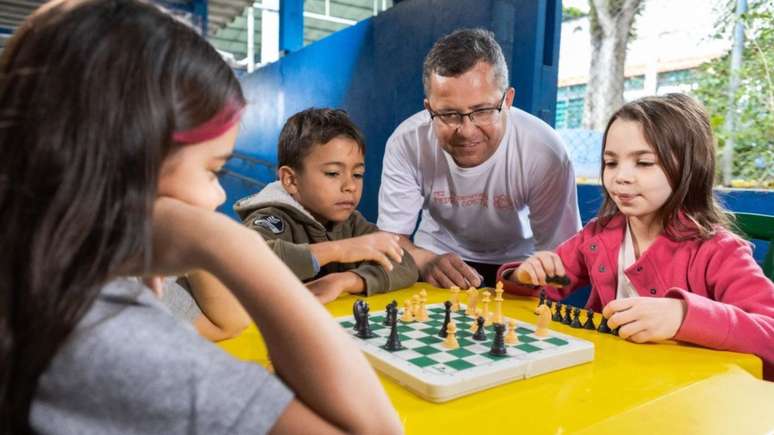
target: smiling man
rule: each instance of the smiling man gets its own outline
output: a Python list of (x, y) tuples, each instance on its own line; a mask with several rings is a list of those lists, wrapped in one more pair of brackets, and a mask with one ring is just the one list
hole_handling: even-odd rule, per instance
[[(480, 29), (461, 29), (439, 39), (426, 57), (423, 67), (424, 101), (425, 109), (404, 121), (389, 138), (386, 146), (379, 198), (378, 228), (402, 236), (402, 244), (412, 255), (420, 269), (422, 279), (438, 287), (494, 285), (497, 267), (504, 262), (528, 257), (536, 250), (552, 250), (580, 229), (574, 172), (561, 139), (552, 128), (539, 119), (512, 106), (516, 91), (508, 85), (508, 69), (501, 49), (491, 32)], [(421, 219), (412, 243), (410, 239), (421, 211)]]

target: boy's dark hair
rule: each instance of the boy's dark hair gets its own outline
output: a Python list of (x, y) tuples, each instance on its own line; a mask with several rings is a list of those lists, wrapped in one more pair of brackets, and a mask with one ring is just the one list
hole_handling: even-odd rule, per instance
[(279, 137), (278, 146), (278, 167), (287, 166), (299, 171), (303, 170), (303, 161), (315, 145), (322, 145), (337, 137), (342, 136), (352, 139), (356, 142), (361, 153), (365, 154), (365, 142), (362, 134), (344, 110), (324, 108), (310, 108), (295, 114), (288, 119), (283, 127)]
[(173, 141), (173, 132), (198, 127), (232, 102), (245, 104), (239, 82), (214, 48), (193, 30), (150, 3), (132, 0), (67, 0), (47, 2), (24, 22), (7, 44), (0, 59), (0, 185), (0, 307), (0, 433), (29, 433), (29, 411), (41, 375), (107, 282), (124, 274), (129, 265), (151, 264), (152, 214), (163, 159), (181, 145)]
[[(729, 227), (729, 220), (713, 194), (715, 171), (715, 141), (708, 116), (703, 106), (696, 99), (684, 94), (673, 93), (667, 95), (646, 97), (627, 103), (614, 113), (608, 123), (603, 136), (601, 175), (604, 180), (604, 154), (609, 130), (616, 119), (640, 123), (645, 140), (653, 149), (672, 189), (672, 194), (657, 213), (666, 234), (676, 240), (691, 238), (707, 239), (715, 234), (717, 225)], [(603, 189), (604, 201), (598, 215), (603, 226), (619, 210), (607, 191)], [(686, 218), (681, 220), (680, 213)]]

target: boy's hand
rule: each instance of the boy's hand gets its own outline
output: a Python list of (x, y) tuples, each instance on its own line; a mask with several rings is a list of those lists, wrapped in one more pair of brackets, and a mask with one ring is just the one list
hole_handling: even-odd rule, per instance
[[(515, 278), (517, 282), (524, 284), (538, 285), (545, 286), (548, 277), (562, 277), (566, 275), (561, 259), (557, 254), (549, 251), (538, 251), (522, 263), (511, 275), (511, 279)], [(558, 284), (553, 282), (550, 284), (555, 287), (562, 287)]]
[(390, 260), (401, 263), (403, 255), (403, 250), (399, 245), (399, 236), (383, 232), (377, 232), (371, 234), (333, 242), (339, 244), (338, 262), (345, 263), (352, 263), (362, 261), (374, 261), (378, 263), (387, 271), (391, 271), (393, 266)]
[(683, 299), (647, 297), (635, 297), (613, 300), (605, 306), (602, 313), (608, 320), (608, 324), (611, 329), (621, 326), (618, 332), (620, 337), (638, 343), (652, 342), (666, 340), (673, 338), (682, 324), (686, 310), (686, 303)]
[(360, 276), (352, 272), (342, 272), (329, 274), (318, 279), (305, 284), (310, 291), (316, 296), (321, 303), (325, 304), (334, 300), (342, 293), (361, 293), (364, 289), (364, 282)]

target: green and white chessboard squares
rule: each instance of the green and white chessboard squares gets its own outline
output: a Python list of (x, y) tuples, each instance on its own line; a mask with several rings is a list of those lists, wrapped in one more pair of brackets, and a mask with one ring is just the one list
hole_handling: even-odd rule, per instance
[[(425, 322), (399, 323), (397, 327), (401, 343), (405, 349), (391, 354), (420, 368), (430, 368), (444, 372), (458, 371), (510, 358), (522, 354), (526, 354), (546, 349), (560, 347), (569, 344), (566, 340), (555, 337), (541, 339), (534, 337), (534, 330), (521, 326), (516, 327), (520, 344), (508, 346), (509, 355), (505, 356), (495, 356), (489, 354), (495, 330), (490, 326), (486, 328), (488, 340), (480, 342), (471, 339), (473, 334), (469, 329), (473, 319), (461, 313), (452, 313), (452, 319), (457, 323), (457, 336), (460, 347), (451, 351), (442, 346), (443, 339), (437, 336), (444, 320), (444, 307), (428, 307), (429, 321)], [(377, 336), (365, 341), (376, 346), (383, 345), (391, 329), (383, 323), (384, 315), (375, 315), (370, 317), (371, 328)], [(353, 334), (354, 323), (348, 320), (339, 323)]]

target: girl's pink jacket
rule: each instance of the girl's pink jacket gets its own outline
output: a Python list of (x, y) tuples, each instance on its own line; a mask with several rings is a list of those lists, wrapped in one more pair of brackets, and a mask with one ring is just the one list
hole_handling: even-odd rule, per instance
[[(756, 354), (764, 360), (764, 379), (774, 380), (774, 283), (767, 278), (753, 259), (750, 244), (724, 229), (719, 229), (716, 235), (708, 240), (675, 241), (662, 234), (635, 263), (623, 271), (641, 296), (681, 298), (686, 301), (687, 309), (683, 323), (674, 338), (710, 348)], [(592, 289), (586, 306), (598, 312), (609, 302), (616, 298), (618, 253), (623, 241), (625, 220), (622, 214), (613, 217), (604, 228), (596, 219), (588, 223), (581, 231), (558, 247), (556, 251), (562, 261), (571, 284), (563, 288), (546, 287), (546, 294), (556, 301), (563, 298), (577, 288), (591, 284)], [(505, 272), (509, 273), (521, 263), (513, 262), (500, 266), (497, 279), (503, 281), (505, 290), (509, 293), (535, 295), (535, 287), (521, 285), (501, 278)]]

